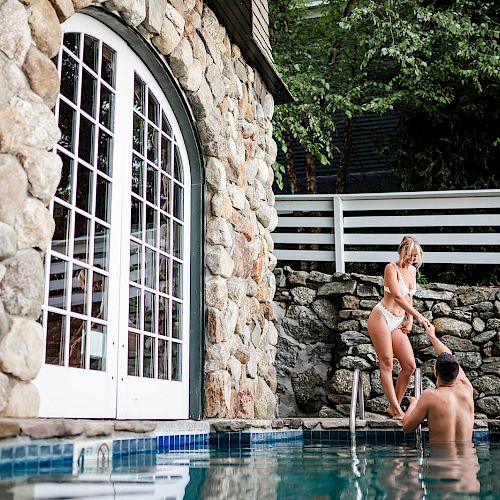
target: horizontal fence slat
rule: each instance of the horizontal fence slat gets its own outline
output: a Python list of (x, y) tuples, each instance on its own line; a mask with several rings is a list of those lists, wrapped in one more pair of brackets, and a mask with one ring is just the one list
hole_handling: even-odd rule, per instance
[(274, 253), (278, 260), (279, 261), (298, 261), (302, 260), (315, 261), (327, 261), (334, 262), (334, 251), (318, 250), (314, 251), (302, 250), (291, 250), (275, 249)]
[(439, 198), (421, 199), (401, 198), (377, 200), (355, 199), (343, 201), (343, 207), (344, 211), (374, 211), (378, 210), (382, 211), (389, 210), (399, 211), (404, 210), (430, 210), (445, 209), (449, 210), (464, 209), (469, 209), (500, 208), (500, 197), (490, 197), (475, 198), (473, 197), (459, 198)]
[[(420, 245), (466, 245), (470, 246), (491, 245), (500, 245), (500, 233), (421, 233), (410, 233), (418, 239)], [(354, 245), (399, 245), (404, 234), (403, 233), (393, 234), (362, 234), (346, 233), (344, 236), (344, 243)]]
[(344, 217), (344, 228), (350, 228), (396, 227), (406, 227), (410, 228), (417, 227), (450, 227), (473, 226), (500, 226), (500, 214), (482, 214), (460, 215), (449, 214), (451, 215), (426, 215), (404, 216), (387, 216), (379, 217), (375, 216), (363, 217)]
[(279, 217), (279, 227), (333, 227), (333, 219), (330, 217)]
[(303, 232), (301, 233), (273, 233), (273, 239), (274, 243), (302, 244), (334, 244), (334, 235), (331, 233), (307, 233)]
[[(462, 264), (500, 264), (500, 253), (496, 252), (425, 252), (424, 257), (425, 263), (439, 263)], [(396, 252), (357, 251), (345, 251), (345, 262), (391, 262), (397, 260), (398, 256)]]
[(279, 214), (286, 212), (302, 211), (306, 212), (311, 211), (333, 211), (333, 200), (299, 200), (293, 201), (283, 201), (276, 204), (276, 208)]

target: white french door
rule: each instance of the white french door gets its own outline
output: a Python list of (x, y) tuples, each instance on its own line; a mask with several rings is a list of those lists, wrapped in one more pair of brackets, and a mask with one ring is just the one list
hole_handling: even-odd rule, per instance
[(41, 392), (40, 416), (102, 418), (188, 418), (189, 388), (189, 234), (190, 181), (187, 155), (182, 135), (165, 95), (147, 68), (123, 40), (97, 20), (82, 14), (76, 14), (63, 24), (64, 40), (57, 62), (61, 78), (61, 92), (55, 111), (63, 135), (56, 148), (63, 161), (63, 174), (57, 193), (50, 207), (56, 222), (56, 230), (51, 247), (46, 256), (46, 299), (42, 317), (46, 340), (45, 364), (35, 382)]

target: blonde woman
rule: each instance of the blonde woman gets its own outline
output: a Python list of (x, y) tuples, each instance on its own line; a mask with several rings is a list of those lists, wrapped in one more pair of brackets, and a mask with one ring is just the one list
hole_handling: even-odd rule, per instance
[[(393, 419), (401, 419), (405, 416), (400, 405), (415, 369), (415, 360), (412, 347), (408, 338), (414, 318), (424, 327), (430, 324), (426, 318), (415, 309), (412, 304), (412, 298), (416, 291), (416, 272), (422, 264), (423, 253), (419, 243), (414, 237), (404, 236), (398, 248), (399, 258), (397, 262), (391, 262), (385, 267), (384, 276), (384, 295), (382, 299), (373, 309), (368, 320), (368, 332), (377, 354), (379, 361), (381, 384), (385, 394), (389, 401), (387, 412)], [(395, 388), (393, 382), (393, 357), (398, 359), (401, 366), (401, 371), (397, 379)]]

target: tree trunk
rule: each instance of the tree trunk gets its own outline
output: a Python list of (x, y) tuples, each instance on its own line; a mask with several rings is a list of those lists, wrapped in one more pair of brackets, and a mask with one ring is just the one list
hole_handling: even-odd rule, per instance
[[(334, 66), (336, 62), (341, 48), (342, 43), (340, 39), (337, 39), (333, 45), (332, 50), (332, 51), (329, 58), (329, 63)], [(344, 10), (344, 17), (348, 17), (351, 14), (355, 0), (348, 0), (348, 1)]]
[(287, 170), (291, 192), (293, 194), (299, 193), (300, 188), (298, 182), (297, 176), (293, 154), (293, 143), (291, 134), (287, 131), (285, 135), (285, 140), (287, 148), (285, 155)]
[(305, 157), (306, 175), (306, 185), (307, 187), (306, 192), (309, 194), (317, 194), (317, 185), (316, 162), (316, 157), (311, 153), (306, 151)]
[(352, 136), (354, 123), (354, 119), (351, 118), (346, 120), (341, 153), (340, 158), (336, 181), (335, 192), (340, 194), (345, 192), (345, 188), (347, 175), (347, 171), (350, 158), (352, 150)]

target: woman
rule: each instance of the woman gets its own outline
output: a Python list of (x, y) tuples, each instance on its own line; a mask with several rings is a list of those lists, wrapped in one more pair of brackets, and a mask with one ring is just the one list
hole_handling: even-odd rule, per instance
[[(422, 250), (417, 240), (410, 236), (405, 236), (402, 240), (398, 250), (399, 258), (398, 262), (392, 262), (385, 267), (384, 276), (384, 297), (373, 309), (368, 320), (368, 331), (379, 360), (381, 385), (389, 401), (387, 412), (393, 419), (402, 419), (404, 415), (400, 405), (415, 368), (415, 359), (408, 335), (412, 328), (414, 316), (421, 326), (429, 324), (428, 320), (412, 307), (412, 298), (416, 290), (416, 273), (422, 262)], [(393, 370), (393, 356), (400, 360), (401, 370), (394, 389), (392, 374)]]

